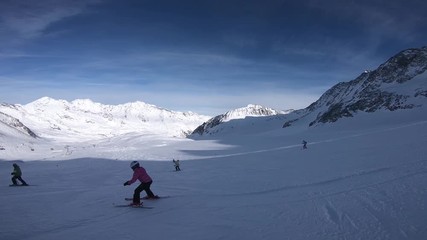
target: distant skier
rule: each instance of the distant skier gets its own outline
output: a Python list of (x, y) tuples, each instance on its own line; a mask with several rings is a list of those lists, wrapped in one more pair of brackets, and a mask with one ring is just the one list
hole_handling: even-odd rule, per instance
[(173, 159), (173, 162), (175, 166), (176, 171), (181, 171), (180, 167), (180, 163), (179, 160), (177, 160)]
[(303, 140), (302, 142), (303, 146), (303, 149), (307, 149), (307, 141)]
[(24, 186), (28, 186), (28, 185), (22, 178), (22, 172), (19, 166), (15, 163), (13, 165), (14, 171), (10, 174), (13, 175), (12, 180), (14, 186), (18, 186), (17, 181), (18, 179), (22, 184)]
[(143, 191), (145, 191), (147, 195), (144, 199), (154, 199), (158, 198), (150, 189), (150, 187), (152, 183), (153, 182), (151, 178), (143, 167), (141, 167), (137, 161), (133, 161), (130, 165), (134, 172), (131, 180), (126, 181), (123, 186), (125, 186), (133, 184), (138, 179), (141, 183), (134, 191), (132, 206), (138, 206), (142, 204), (141, 202), (140, 193)]

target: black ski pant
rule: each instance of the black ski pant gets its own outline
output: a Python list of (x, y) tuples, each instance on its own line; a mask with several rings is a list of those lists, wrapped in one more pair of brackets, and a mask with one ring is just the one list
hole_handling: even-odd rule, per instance
[(27, 185), (27, 183), (23, 180), (21, 176), (14, 176), (13, 178), (12, 176), (12, 181), (14, 185), (17, 185), (17, 181), (15, 180), (19, 180), (23, 185)]
[(140, 193), (143, 191), (145, 191), (148, 197), (154, 197), (154, 195), (150, 188), (152, 181), (146, 183), (142, 183), (135, 189), (133, 197), (133, 203), (139, 204), (140, 202)]

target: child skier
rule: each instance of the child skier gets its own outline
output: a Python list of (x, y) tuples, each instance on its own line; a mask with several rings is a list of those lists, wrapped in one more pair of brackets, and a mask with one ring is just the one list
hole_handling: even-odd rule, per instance
[(177, 160), (173, 159), (173, 162), (175, 166), (176, 171), (181, 171), (180, 167), (180, 163), (179, 160)]
[(22, 172), (19, 166), (15, 163), (13, 165), (14, 171), (10, 174), (13, 175), (12, 179), (11, 179), (13, 183), (13, 186), (18, 186), (17, 181), (18, 179), (22, 184), (24, 186), (28, 186), (28, 185), (22, 178)]
[(132, 179), (125, 182), (124, 185), (125, 186), (133, 184), (136, 180), (138, 180), (142, 183), (134, 190), (133, 201), (132, 206), (138, 206), (142, 204), (140, 199), (140, 192), (145, 191), (147, 195), (145, 198), (148, 199), (155, 199), (159, 197), (157, 195), (156, 197), (150, 189), (150, 187), (152, 183), (153, 182), (151, 178), (143, 167), (141, 167), (137, 161), (132, 161), (134, 162), (131, 162), (130, 166), (133, 170), (134, 171)]

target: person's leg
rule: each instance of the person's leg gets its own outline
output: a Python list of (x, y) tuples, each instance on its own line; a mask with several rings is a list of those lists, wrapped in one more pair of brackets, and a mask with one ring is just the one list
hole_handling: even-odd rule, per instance
[(144, 185), (142, 182), (134, 191), (133, 199), (133, 203), (135, 204), (139, 204), (141, 203), (140, 198), (140, 194), (144, 189)]
[(13, 177), (11, 178), (13, 179), (11, 179), (13, 183), (13, 185), (17, 185), (17, 180), (16, 182), (17, 177), (15, 176)]
[(146, 192), (148, 197), (150, 198), (154, 198), (155, 196), (153, 192), (151, 191), (150, 187), (152, 183), (152, 181), (151, 181), (147, 183), (143, 183), (145, 192)]
[(21, 178), (23, 177), (17, 177), (18, 180), (24, 185), (29, 185)]

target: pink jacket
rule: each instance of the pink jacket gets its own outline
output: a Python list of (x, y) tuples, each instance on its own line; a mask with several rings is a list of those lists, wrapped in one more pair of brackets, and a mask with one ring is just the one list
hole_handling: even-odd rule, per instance
[(143, 183), (146, 183), (152, 181), (151, 177), (147, 174), (146, 170), (142, 167), (139, 167), (134, 170), (134, 171), (132, 179), (128, 181), (129, 185), (134, 183), (137, 179), (138, 180)]

